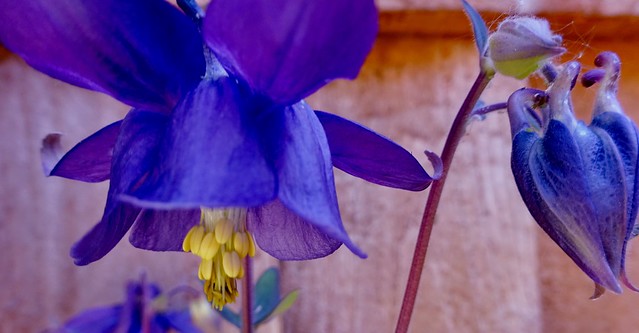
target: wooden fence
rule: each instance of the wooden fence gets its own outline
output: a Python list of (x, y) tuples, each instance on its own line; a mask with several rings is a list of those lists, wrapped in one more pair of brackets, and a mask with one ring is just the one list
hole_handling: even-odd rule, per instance
[[(32, 332), (57, 324), (86, 307), (109, 304), (123, 299), (123, 284), (143, 272), (166, 289), (181, 283), (195, 285), (197, 261), (190, 255), (179, 253), (155, 253), (136, 250), (124, 240), (104, 259), (85, 267), (75, 267), (68, 255), (69, 247), (101, 217), (107, 184), (85, 184), (42, 176), (39, 157), (40, 140), (49, 132), (62, 132), (67, 147), (106, 124), (122, 117), (128, 108), (110, 98), (63, 84), (31, 69), (15, 56), (0, 50), (0, 243), (3, 249), (0, 258), (0, 332)], [(598, 301), (589, 301), (593, 284), (535, 224), (521, 201), (510, 171), (510, 135), (507, 116), (498, 112), (472, 124), (456, 156), (442, 200), (410, 331), (414, 332), (633, 332), (639, 325), (639, 295), (627, 290), (621, 295), (607, 294)], [(311, 106), (354, 119), (390, 137), (412, 151), (427, 166), (424, 149), (440, 152), (449, 127), (477, 72), (477, 60), (470, 30), (456, 0), (381, 0), (381, 34), (357, 81), (335, 82), (308, 99)], [(392, 332), (399, 310), (426, 193), (412, 193), (378, 187), (336, 171), (338, 194), (346, 229), (370, 257), (362, 261), (343, 248), (327, 258), (315, 261), (278, 263), (262, 254), (257, 258), (258, 272), (271, 264), (280, 266), (285, 290), (300, 289), (300, 300), (290, 312), (259, 331), (264, 332)], [(474, 2), (494, 26), (503, 13), (542, 13), (564, 37), (569, 51), (564, 60), (579, 59), (589, 69), (596, 54), (603, 50), (617, 51), (623, 61), (620, 99), (628, 114), (639, 121), (636, 98), (639, 94), (638, 5), (633, 1), (483, 1)], [(498, 76), (482, 98), (488, 103), (505, 101), (511, 92), (527, 83)], [(589, 119), (594, 92), (577, 87), (573, 103), (582, 119)], [(639, 254), (632, 246), (627, 257), (631, 278), (639, 279)]]

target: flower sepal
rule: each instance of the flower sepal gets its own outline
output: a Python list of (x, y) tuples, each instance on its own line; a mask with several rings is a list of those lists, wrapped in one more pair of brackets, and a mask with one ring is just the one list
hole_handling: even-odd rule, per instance
[[(620, 293), (622, 283), (635, 290), (627, 280), (624, 266), (626, 247), (637, 213), (637, 128), (622, 112), (613, 94), (599, 93), (592, 123), (588, 126), (574, 117), (570, 93), (579, 71), (579, 64), (567, 63), (547, 91), (525, 89), (515, 92), (509, 99), (508, 108), (513, 138), (511, 165), (519, 191), (532, 216), (542, 228), (598, 286), (593, 297), (598, 297), (605, 289)], [(601, 88), (610, 90), (611, 80), (616, 80), (617, 75), (606, 75)], [(603, 111), (605, 106), (612, 106), (612, 111)]]

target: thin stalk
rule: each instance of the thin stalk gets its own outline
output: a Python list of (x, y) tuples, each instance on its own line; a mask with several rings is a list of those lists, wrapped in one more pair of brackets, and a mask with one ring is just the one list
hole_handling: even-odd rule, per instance
[(464, 137), (466, 126), (469, 119), (472, 115), (472, 111), (482, 93), (494, 75), (482, 69), (462, 105), (450, 129), (441, 157), (443, 164), (443, 171), (440, 179), (433, 182), (423, 214), (406, 288), (395, 332), (398, 333), (403, 333), (407, 332), (410, 323), (427, 251), (432, 230), (438, 206), (452, 161), (455, 152), (463, 135)]
[(244, 276), (242, 280), (242, 302), (241, 321), (242, 319), (241, 332), (244, 333), (254, 333), (253, 318), (253, 300), (252, 271), (253, 270), (252, 263), (252, 259), (250, 256), (246, 256), (244, 260)]
[(146, 275), (143, 273), (141, 277), (141, 284), (140, 282), (141, 290), (141, 314), (142, 318), (141, 319), (141, 333), (150, 333), (150, 313), (149, 315), (150, 308), (149, 304), (150, 298), (146, 281)]
[(504, 110), (508, 107), (506, 102), (501, 102), (503, 103), (498, 103), (489, 105), (473, 110), (471, 116), (478, 116), (482, 117), (490, 113), (495, 111)]

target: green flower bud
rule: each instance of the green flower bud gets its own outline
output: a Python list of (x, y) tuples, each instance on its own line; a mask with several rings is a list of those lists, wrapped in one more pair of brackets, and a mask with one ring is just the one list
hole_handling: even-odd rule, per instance
[(566, 49), (561, 46), (562, 40), (561, 36), (553, 34), (546, 20), (530, 17), (511, 17), (504, 20), (495, 32), (490, 35), (488, 41), (488, 58), (492, 60), (495, 70), (501, 74), (519, 79), (524, 79), (537, 70), (550, 58), (564, 53)]

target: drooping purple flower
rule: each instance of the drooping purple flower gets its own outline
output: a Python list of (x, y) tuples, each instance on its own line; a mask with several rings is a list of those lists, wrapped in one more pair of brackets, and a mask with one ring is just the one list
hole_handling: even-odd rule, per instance
[[(157, 285), (148, 282), (142, 277), (140, 281), (130, 281), (126, 287), (126, 297), (123, 303), (89, 309), (82, 312), (71, 318), (60, 327), (47, 330), (43, 333), (113, 333), (122, 332), (137, 333), (148, 332), (159, 333), (168, 332), (198, 333), (202, 331), (193, 323), (188, 303), (178, 300), (180, 290), (176, 289), (168, 294), (163, 294)], [(157, 302), (161, 298), (167, 298), (162, 302)], [(195, 299), (191, 294), (185, 296)], [(174, 298), (178, 301), (173, 302), (170, 298)]]
[(254, 239), (264, 251), (280, 259), (301, 260), (327, 256), (343, 243), (362, 258), (365, 254), (353, 244), (343, 227), (337, 204), (332, 166), (377, 184), (411, 190), (424, 190), (433, 180), (407, 151), (380, 135), (338, 116), (314, 110), (301, 100), (335, 78), (355, 78), (372, 46), (377, 30), (377, 12), (372, 0), (341, 1), (279, 0), (215, 0), (209, 6), (199, 34), (198, 25), (163, 0), (114, 1), (110, 0), (65, 0), (50, 4), (34, 1), (0, 2), (0, 41), (38, 70), (69, 83), (108, 94), (133, 107), (126, 118), (108, 126), (79, 143), (58, 161), (56, 136), (47, 137), (42, 153), (47, 174), (83, 181), (111, 180), (103, 219), (73, 247), (71, 254), (79, 265), (89, 264), (107, 254), (132, 226), (130, 242), (137, 247), (160, 251), (185, 249), (203, 258), (199, 273), (210, 299), (219, 307), (235, 297), (235, 277), (242, 277), (241, 258), (254, 252)]
[[(605, 52), (597, 57), (596, 64), (600, 68), (586, 75), (586, 81), (590, 84), (601, 79), (601, 87), (597, 96), (591, 124), (587, 126), (574, 118), (570, 94), (580, 69), (579, 63), (573, 62), (567, 63), (546, 92), (530, 89), (524, 89), (514, 93), (509, 100), (508, 110), (513, 137), (512, 168), (520, 193), (533, 217), (544, 230), (597, 285), (593, 298), (600, 296), (605, 289), (621, 292), (620, 280), (630, 288), (636, 290), (628, 281), (625, 270), (625, 251), (637, 216), (638, 190), (638, 133), (636, 125), (624, 114), (616, 97), (620, 65), (619, 60), (613, 53)], [(541, 112), (541, 117), (536, 113), (535, 108)]]

